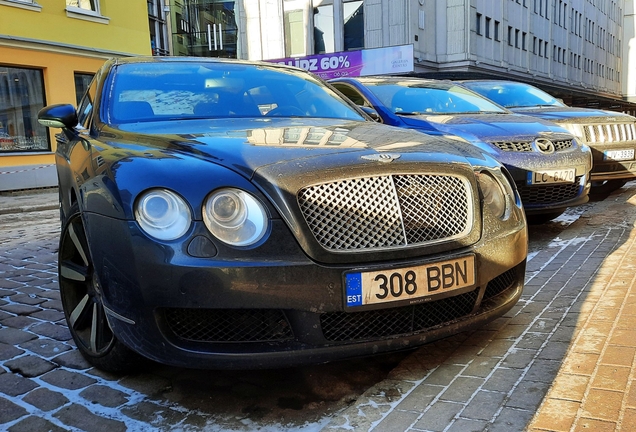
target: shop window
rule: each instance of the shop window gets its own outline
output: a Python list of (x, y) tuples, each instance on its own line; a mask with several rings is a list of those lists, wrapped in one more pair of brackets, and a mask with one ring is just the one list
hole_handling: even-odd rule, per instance
[(315, 54), (330, 53), (335, 51), (334, 30), (334, 25), (333, 4), (329, 4), (314, 8), (314, 50)]
[(341, 18), (336, 22), (335, 17), (340, 14), (334, 14), (334, 2), (326, 0), (313, 9), (314, 51), (315, 54), (329, 53), (342, 50), (346, 51), (360, 49), (364, 49), (364, 13), (363, 0), (343, 0), (341, 4), (342, 8)]
[(40, 125), (37, 120), (37, 113), (45, 106), (42, 70), (8, 67), (0, 67), (0, 154), (12, 152), (50, 151), (50, 143), (46, 128)]
[(89, 86), (93, 78), (94, 74), (80, 73), (75, 72), (74, 77), (75, 85), (76, 101), (78, 107), (81, 100)]
[(305, 54), (305, 34), (304, 36), (303, 10), (294, 10), (284, 12), (285, 40), (285, 53), (286, 57), (290, 57)]
[(364, 26), (363, 1), (352, 1), (344, 3), (344, 50), (364, 49)]

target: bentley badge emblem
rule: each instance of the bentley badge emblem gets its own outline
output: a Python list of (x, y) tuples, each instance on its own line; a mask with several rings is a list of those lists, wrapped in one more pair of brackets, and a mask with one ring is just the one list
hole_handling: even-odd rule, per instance
[(360, 157), (366, 160), (376, 161), (385, 163), (389, 163), (401, 157), (401, 155), (396, 153), (377, 153), (379, 154), (368, 155), (362, 156)]
[(550, 154), (555, 152), (555, 147), (552, 141), (549, 140), (544, 138), (540, 138), (535, 140), (535, 144), (536, 144), (539, 151), (546, 154)]

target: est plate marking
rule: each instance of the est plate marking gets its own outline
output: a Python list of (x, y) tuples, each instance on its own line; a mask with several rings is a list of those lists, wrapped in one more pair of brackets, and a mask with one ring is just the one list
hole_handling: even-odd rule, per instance
[(634, 149), (627, 149), (623, 150), (608, 150), (604, 152), (604, 159), (607, 160), (621, 161), (626, 160), (630, 160), (634, 159)]
[(452, 291), (475, 285), (475, 258), (473, 254), (464, 257), (408, 268), (392, 269), (374, 272), (367, 272), (349, 273), (345, 275), (346, 291), (346, 303), (347, 307), (385, 303), (403, 300), (426, 301), (426, 297), (436, 294)]

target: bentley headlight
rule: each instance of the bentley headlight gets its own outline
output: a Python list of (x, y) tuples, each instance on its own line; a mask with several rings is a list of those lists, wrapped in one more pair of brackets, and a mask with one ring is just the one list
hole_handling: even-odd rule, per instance
[(174, 240), (184, 235), (191, 225), (191, 214), (189, 208), (184, 199), (175, 193), (165, 189), (152, 189), (141, 194), (137, 201), (135, 209), (135, 219), (143, 230), (149, 235), (160, 240)]
[(506, 191), (500, 182), (487, 173), (480, 173), (477, 177), (480, 188), (481, 189), (485, 205), (489, 207), (496, 216), (502, 219), (507, 218), (510, 210), (508, 205), (509, 201)]
[(221, 241), (234, 246), (246, 246), (251, 245), (261, 240), (267, 231), (268, 223), (267, 213), (259, 201), (250, 194), (238, 189), (230, 188), (223, 188), (212, 192), (206, 199), (203, 210), (203, 220), (209, 231)]

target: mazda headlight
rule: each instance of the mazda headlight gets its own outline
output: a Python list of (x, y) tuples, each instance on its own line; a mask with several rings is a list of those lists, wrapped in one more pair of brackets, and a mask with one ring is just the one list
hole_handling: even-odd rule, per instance
[(509, 204), (510, 200), (510, 194), (514, 192), (509, 188), (506, 188), (496, 179), (488, 173), (482, 172), (477, 175), (478, 182), (483, 196), (484, 204), (489, 207), (494, 214), (501, 219), (506, 219), (510, 212), (510, 208)]
[(203, 219), (206, 226), (211, 233), (220, 240), (233, 246), (249, 246), (262, 239), (268, 229), (268, 218), (264, 207), (255, 197), (241, 190), (232, 188), (223, 188), (212, 192), (205, 200), (203, 211)]
[(175, 193), (165, 189), (152, 189), (141, 194), (137, 201), (135, 209), (135, 219), (143, 230), (149, 235), (160, 240), (168, 241), (179, 238), (185, 234), (191, 225), (191, 215), (190, 210), (185, 200)]

